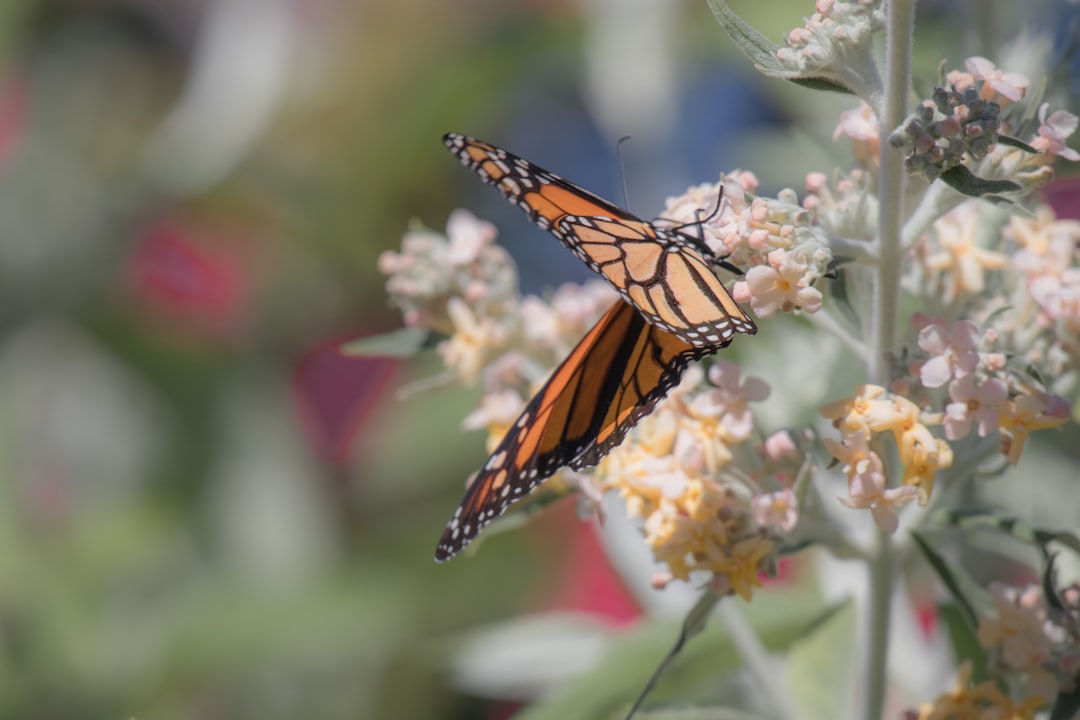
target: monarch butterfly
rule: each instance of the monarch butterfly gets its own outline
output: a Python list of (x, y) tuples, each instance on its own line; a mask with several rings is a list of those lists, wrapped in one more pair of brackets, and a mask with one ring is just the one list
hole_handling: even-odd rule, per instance
[(607, 279), (622, 296), (575, 347), (528, 404), (475, 477), (439, 541), (434, 558), (441, 563), (456, 554), (511, 503), (525, 495), (564, 465), (578, 470), (595, 464), (624, 438), (627, 432), (667, 394), (690, 363), (729, 345), (736, 332), (755, 334), (756, 327), (710, 270), (716, 258), (692, 238), (676, 230), (653, 226), (579, 187), (500, 148), (452, 132), (444, 136), (445, 145), (487, 183), (495, 185), (539, 226), (551, 232), (595, 271)]

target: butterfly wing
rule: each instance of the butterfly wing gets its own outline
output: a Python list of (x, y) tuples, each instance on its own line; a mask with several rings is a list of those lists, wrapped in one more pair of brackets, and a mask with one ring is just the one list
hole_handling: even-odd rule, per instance
[(593, 465), (623, 440), (628, 430), (653, 408), (677, 382), (689, 363), (714, 352), (726, 343), (700, 349), (646, 322), (635, 308), (620, 300), (608, 311), (573, 350), (529, 403), (473, 480), (437, 546), (435, 558), (441, 563), (457, 553), (515, 500), (520, 499), (563, 466), (579, 469)]
[(496, 186), (510, 202), (521, 208), (536, 225), (551, 232), (591, 268), (607, 280), (625, 300), (638, 309), (650, 323), (697, 347), (728, 344), (736, 332), (756, 334), (756, 325), (735, 302), (711, 269), (717, 260), (689, 236), (644, 222), (609, 202), (501, 148), (453, 132), (443, 136), (446, 146), (485, 182)]

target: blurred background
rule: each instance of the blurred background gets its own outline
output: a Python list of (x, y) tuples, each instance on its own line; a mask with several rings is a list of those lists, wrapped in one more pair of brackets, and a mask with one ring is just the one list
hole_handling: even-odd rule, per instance
[[(731, 45), (702, 2), (639, 0), (189, 0), (3, 0), (0, 14), (0, 718), (499, 718), (512, 713), (515, 702), (480, 699), (448, 674), (447, 656), (463, 629), (535, 609), (562, 608), (600, 614), (615, 628), (634, 621), (641, 606), (608, 569), (590, 528), (577, 522), (566, 502), (524, 530), (493, 538), (476, 557), (436, 566), (433, 546), (483, 453), (484, 437), (458, 429), (479, 395), (448, 388), (399, 398), (399, 389), (440, 369), (433, 352), (408, 362), (344, 357), (339, 343), (401, 324), (386, 300), (375, 259), (397, 245), (411, 218), (441, 231), (450, 209), (462, 205), (497, 224), (532, 293), (586, 275), (584, 267), (446, 154), (439, 137), (452, 129), (496, 142), (620, 203), (624, 177), (632, 210), (646, 218), (658, 214), (664, 198), (739, 166), (756, 171), (766, 192), (803, 185), (804, 172), (844, 164), (829, 139), (843, 101), (760, 79)], [(965, 3), (923, 2), (920, 73), (933, 78), (940, 51), (972, 28)], [(811, 2), (732, 2), (734, 9), (776, 41), (813, 9)], [(1050, 2), (1026, 12), (1030, 23), (1068, 28), (1066, 9)], [(623, 175), (614, 147), (628, 133)]]

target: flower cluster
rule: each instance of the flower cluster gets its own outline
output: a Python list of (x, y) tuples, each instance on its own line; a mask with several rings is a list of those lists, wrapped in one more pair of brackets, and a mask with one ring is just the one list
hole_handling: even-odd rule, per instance
[(1080, 236), (1080, 222), (1057, 219), (1050, 208), (1040, 204), (1029, 219), (986, 210), (980, 200), (966, 200), (938, 219), (914, 248), (917, 261), (906, 276), (905, 288), (939, 306), (942, 312), (963, 313), (989, 330), (1000, 354), (1016, 358), (1042, 378), (1052, 378), (1055, 392), (1067, 392), (1078, 385), (1077, 369), (1080, 356), (1080, 256), (1076, 251)]
[[(885, 388), (873, 384), (858, 387), (855, 396), (827, 404), (820, 409), (821, 416), (831, 420), (842, 435), (839, 442), (828, 437), (823, 440), (827, 450), (842, 463), (842, 469), (848, 480), (849, 498), (841, 500), (846, 506), (871, 510), (876, 523), (887, 532), (895, 531), (898, 523), (895, 508), (917, 498), (922, 506), (928, 502), (933, 489), (937, 471), (949, 467), (954, 459), (948, 443), (934, 437), (928, 427), (938, 419), (923, 414), (919, 406), (901, 395), (888, 393)], [(882, 459), (884, 452), (883, 439), (886, 434), (891, 435), (897, 448), (903, 475), (900, 486), (890, 488)]]
[(386, 286), (391, 302), (402, 311), (406, 325), (428, 327), (450, 335), (455, 325), (448, 306), (451, 299), (458, 298), (467, 303), (472, 314), (481, 317), (500, 318), (512, 312), (517, 295), (517, 273), (509, 256), (503, 248), (495, 244), (496, 230), (490, 223), (479, 220), (465, 210), (456, 210), (448, 219), (446, 236), (424, 229), (413, 229), (403, 237), (401, 252), (388, 251), (379, 256), (378, 270), (389, 277)]
[(975, 686), (971, 686), (970, 680), (972, 672), (971, 663), (964, 663), (960, 668), (952, 691), (941, 694), (934, 702), (925, 704), (917, 711), (911, 710), (904, 713), (905, 720), (981, 720), (987, 718), (994, 718), (1000, 720), (1032, 720), (1035, 716), (1035, 710), (1042, 704), (1037, 697), (1028, 699), (1019, 704), (1015, 703), (998, 686), (994, 680), (987, 680)]
[(1005, 355), (1000, 352), (978, 352), (980, 345), (991, 349), (997, 337), (996, 331), (987, 331), (980, 339), (977, 327), (971, 321), (958, 321), (949, 326), (944, 321), (919, 318), (917, 322), (926, 323), (918, 333), (919, 347), (925, 354), (911, 362), (911, 371), (918, 374), (924, 388), (938, 388), (948, 383), (948, 401), (944, 408), (944, 425), (946, 438), (953, 442), (968, 435), (974, 425), (980, 438), (1000, 429), (1002, 433), (1002, 452), (1013, 465), (1018, 462), (1030, 431), (1059, 426), (1069, 419), (1064, 399), (1036, 390), (1028, 380), (1007, 368)]
[[(970, 159), (982, 160), (997, 141), (1001, 123), (1001, 106), (999, 102), (984, 98), (976, 86), (968, 86), (964, 91), (951, 90), (935, 87), (933, 99), (920, 105), (901, 129), (889, 137), (890, 146), (905, 151), (905, 166), (909, 173), (920, 174), (932, 180), (946, 171)], [(1013, 90), (1021, 97), (1026, 82)], [(993, 87), (988, 82), (983, 88)]]
[(1041, 699), (1044, 704), (1061, 692), (1072, 692), (1080, 663), (1080, 657), (1074, 652), (1080, 642), (1080, 586), (1074, 585), (1060, 594), (1056, 607), (1048, 608), (1042, 588), (1033, 585), (1017, 588), (991, 582), (990, 589), (994, 609), (980, 616), (977, 634), (978, 641), (989, 653), (990, 663), (997, 671), (1023, 680), (1030, 695)]
[(921, 257), (923, 270), (936, 282), (927, 287), (927, 292), (950, 303), (982, 294), (986, 286), (986, 273), (1001, 270), (1009, 266), (1009, 255), (982, 246), (988, 240), (987, 225), (979, 201), (973, 200), (963, 203), (937, 220), (931, 229), (935, 248)]
[[(1017, 464), (1031, 430), (1055, 427), (1068, 420), (1064, 399), (1036, 390), (1019, 375), (1008, 370), (1004, 353), (992, 351), (997, 335), (991, 330), (980, 336), (976, 325), (968, 321), (947, 322), (920, 317), (916, 318), (919, 353), (912, 356), (908, 368), (911, 377), (896, 378), (893, 394), (876, 385), (861, 385), (854, 396), (827, 404), (819, 410), (841, 433), (841, 440), (823, 439), (826, 448), (841, 464), (849, 486), (849, 498), (840, 500), (848, 507), (870, 509), (877, 524), (889, 533), (898, 528), (895, 508), (917, 498), (922, 506), (928, 503), (937, 471), (951, 466), (955, 454), (950, 444), (967, 436), (974, 428), (980, 438), (1001, 431), (1001, 450), (1011, 464)], [(890, 488), (882, 457), (881, 435), (890, 433), (898, 450), (903, 477), (899, 486)], [(925, 390), (947, 386), (948, 394), (939, 411), (926, 411), (935, 401)], [(945, 440), (933, 436), (928, 427), (943, 425)]]
[(745, 281), (736, 282), (732, 293), (738, 301), (749, 303), (758, 317), (768, 318), (778, 311), (789, 313), (798, 310), (812, 313), (821, 308), (822, 294), (812, 286), (825, 274), (833, 257), (820, 230), (813, 225), (813, 215), (799, 204), (794, 190), (783, 190), (774, 198), (752, 196), (758, 181), (751, 173), (738, 171), (728, 174), (721, 183), (700, 185), (692, 188), (684, 195), (666, 200), (665, 216), (677, 222), (700, 222), (704, 242), (717, 257), (724, 258), (738, 267), (748, 267)]
[(1010, 220), (1005, 235), (1014, 241), (1017, 247), (1012, 263), (1021, 276), (1009, 301), (1016, 309), (1013, 323), (1003, 328), (1027, 362), (1038, 368), (1047, 376), (1075, 385), (1076, 368), (1080, 359), (1080, 256), (1077, 249), (1080, 242), (1080, 222), (1073, 220), (1058, 220), (1049, 208), (1042, 206), (1031, 219), (1015, 217)]
[[(603, 487), (620, 493), (631, 516), (643, 518), (645, 538), (657, 561), (668, 567), (653, 580), (657, 586), (707, 573), (720, 591), (737, 593), (749, 601), (753, 587), (759, 585), (758, 573), (770, 569), (778, 536), (794, 527), (798, 508), (792, 489), (783, 482), (795, 475), (780, 470), (798, 460), (798, 452), (786, 433), (758, 448), (750, 447), (755, 423), (749, 403), (766, 399), (770, 388), (756, 377), (741, 381), (738, 366), (722, 360), (709, 367), (706, 384), (700, 367), (689, 368), (681, 385), (635, 428), (630, 438), (604, 459), (597, 470)], [(747, 472), (750, 467), (760, 468), (762, 476), (778, 487), (770, 493)]]
[(387, 290), (393, 304), (402, 309), (407, 326), (426, 328), (447, 337), (439, 346), (439, 354), (457, 379), (470, 386), (481, 379), (486, 393), (480, 408), (466, 419), (467, 428), (487, 427), (493, 440), (497, 440), (524, 405), (524, 399), (571, 346), (618, 297), (605, 282), (597, 280), (582, 285), (568, 284), (556, 290), (549, 299), (518, 295), (516, 267), (506, 251), (495, 243), (495, 227), (460, 209), (450, 215), (445, 236), (426, 229), (411, 230), (403, 238), (401, 252), (386, 251), (379, 259), (379, 270), (388, 275)]
[(787, 47), (777, 50), (776, 57), (781, 65), (791, 71), (802, 75), (828, 68), (840, 69), (853, 65), (852, 58), (865, 50), (872, 40), (873, 35), (883, 26), (884, 14), (879, 0), (851, 0), (847, 2), (836, 0), (817, 0), (815, 4), (816, 12), (804, 22), (804, 26), (793, 30), (787, 36)]
[(996, 143), (1002, 123), (1001, 109), (1024, 97), (1028, 82), (1021, 74), (1001, 72), (984, 57), (972, 57), (967, 60), (968, 72), (951, 72), (946, 76), (951, 88), (935, 87), (932, 100), (924, 101), (898, 131), (889, 136), (889, 145), (896, 149), (902, 149), (906, 156), (904, 161), (908, 173), (919, 174), (932, 180), (949, 169), (972, 160), (983, 160)]
[(1017, 183), (1025, 192), (1043, 186), (1054, 177), (1049, 162), (1057, 155), (1071, 160), (1080, 159), (1080, 154), (1066, 146), (1065, 141), (1077, 129), (1077, 116), (1064, 111), (1049, 112), (1048, 104), (1041, 105), (1038, 112), (1039, 125), (1027, 148), (1015, 142), (999, 143), (1000, 134), (1013, 131), (1013, 118), (1021, 119), (1021, 104), (1030, 82), (1022, 75), (1000, 71), (986, 58), (974, 57), (966, 61), (967, 72), (952, 71), (946, 77), (949, 88), (936, 88), (932, 99), (922, 103), (901, 127), (889, 136), (889, 145), (905, 153), (905, 165), (909, 173), (920, 174), (931, 181), (958, 165), (967, 165), (980, 177), (1003, 177)]
[(806, 184), (808, 193), (803, 200), (803, 206), (814, 214), (818, 227), (830, 236), (861, 241), (870, 241), (876, 233), (878, 214), (878, 201), (870, 191), (874, 180), (874, 174), (857, 168), (848, 174), (836, 172), (832, 178), (820, 172), (812, 172), (807, 175)]

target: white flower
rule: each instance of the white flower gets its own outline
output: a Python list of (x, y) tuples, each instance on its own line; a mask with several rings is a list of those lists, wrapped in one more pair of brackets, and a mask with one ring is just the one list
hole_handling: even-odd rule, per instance
[(920, 379), (923, 385), (929, 388), (940, 387), (954, 377), (964, 377), (973, 371), (978, 363), (978, 354), (975, 350), (978, 340), (978, 331), (974, 323), (963, 321), (955, 322), (951, 329), (947, 329), (945, 323), (939, 320), (930, 323), (918, 333), (918, 345), (931, 357), (921, 366)]
[(453, 265), (460, 266), (468, 265), (476, 261), (484, 248), (494, 242), (497, 234), (496, 228), (489, 222), (480, 220), (467, 210), (457, 209), (450, 214), (447, 223), (447, 237), (449, 244), (448, 259)]
[(990, 378), (980, 386), (976, 386), (974, 375), (969, 374), (955, 380), (949, 385), (949, 393), (952, 401), (946, 405), (944, 422), (946, 439), (956, 440), (965, 436), (970, 432), (972, 422), (977, 423), (979, 436), (984, 437), (998, 428), (1000, 405), (1007, 399), (1008, 391), (1006, 383), (998, 378)]
[(799, 309), (812, 313), (820, 309), (823, 295), (815, 288), (809, 287), (805, 279), (809, 264), (802, 252), (787, 252), (781, 248), (769, 253), (769, 265), (761, 265), (751, 268), (746, 274), (746, 280), (735, 283), (734, 296), (737, 301), (748, 301), (758, 317), (771, 317), (777, 310), (788, 312)]

